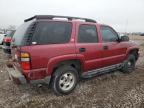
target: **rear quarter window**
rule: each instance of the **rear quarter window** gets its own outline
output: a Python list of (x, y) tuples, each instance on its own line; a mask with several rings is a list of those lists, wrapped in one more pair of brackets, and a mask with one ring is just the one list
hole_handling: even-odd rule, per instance
[(72, 24), (68, 22), (64, 22), (52, 21), (41, 21), (43, 22), (39, 22), (37, 26), (36, 31), (33, 37), (32, 42), (37, 42), (37, 44), (53, 44), (68, 43), (70, 41), (72, 26)]
[(18, 28), (14, 34), (13, 36), (12, 43), (13, 44), (17, 46), (21, 46), (25, 45), (26, 39), (25, 41), (25, 37), (28, 35), (26, 33), (28, 28), (32, 23), (34, 21), (28, 21), (30, 22), (26, 22), (19, 27)]

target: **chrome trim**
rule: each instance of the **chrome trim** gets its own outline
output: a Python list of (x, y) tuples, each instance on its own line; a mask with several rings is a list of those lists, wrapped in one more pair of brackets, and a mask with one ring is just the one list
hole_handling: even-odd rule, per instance
[(32, 45), (36, 45), (38, 43), (36, 42), (32, 42)]
[(28, 58), (21, 58), (21, 61), (24, 62), (30, 61), (30, 59)]

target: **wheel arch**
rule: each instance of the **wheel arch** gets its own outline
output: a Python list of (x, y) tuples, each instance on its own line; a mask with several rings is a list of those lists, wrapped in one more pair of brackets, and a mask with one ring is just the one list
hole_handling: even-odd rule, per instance
[(71, 66), (77, 69), (78, 73), (81, 73), (83, 69), (84, 65), (84, 64), (82, 59), (75, 58), (77, 57), (73, 57), (69, 58), (70, 57), (66, 58), (61, 59), (63, 58), (60, 59), (56, 58), (54, 60), (54, 58), (51, 60), (49, 62), (47, 66), (48, 67), (47, 70), (48, 75), (52, 75), (55, 70), (59, 67), (63, 65), (66, 65)]
[(128, 50), (126, 57), (127, 57), (131, 54), (132, 54), (136, 57), (136, 61), (138, 59), (139, 55), (138, 50), (139, 52), (139, 48), (132, 48)]

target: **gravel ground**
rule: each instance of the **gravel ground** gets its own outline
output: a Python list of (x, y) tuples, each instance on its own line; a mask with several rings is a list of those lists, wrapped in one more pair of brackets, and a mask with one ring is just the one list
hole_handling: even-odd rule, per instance
[(18, 86), (14, 84), (8, 79), (8, 75), (5, 69), (5, 62), (6, 62), (3, 57), (2, 51), (0, 48), (0, 108), (144, 108), (144, 55), (144, 44), (141, 44), (140, 49), (141, 54), (140, 58), (137, 63), (137, 67), (135, 71), (133, 73), (129, 74), (124, 74), (120, 72), (115, 72), (108, 74), (107, 74), (86, 80), (80, 82), (74, 92), (69, 95), (65, 96), (55, 96), (52, 91), (51, 89), (44, 85), (43, 86), (29, 85)]

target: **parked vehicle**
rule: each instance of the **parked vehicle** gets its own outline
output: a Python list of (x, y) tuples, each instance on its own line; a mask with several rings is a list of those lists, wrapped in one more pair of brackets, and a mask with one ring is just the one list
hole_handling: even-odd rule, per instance
[(144, 33), (141, 33), (140, 36), (144, 36)]
[[(128, 36), (119, 37), (116, 31), (110, 26), (97, 23), (96, 21), (92, 19), (73, 17), (60, 16), (44, 15), (38, 15), (31, 18), (25, 20), (23, 25), (18, 28), (14, 35), (12, 43), (12, 57), (13, 61), (9, 63), (7, 68), (9, 75), (11, 79), (18, 84), (37, 83), (43, 83), (50, 84), (56, 94), (60, 95), (64, 95), (68, 94), (72, 92), (76, 86), (80, 78), (89, 78), (101, 74), (109, 72), (113, 70), (120, 70), (125, 73), (131, 73), (135, 68), (135, 64), (139, 56), (139, 50), (138, 46), (134, 43), (129, 41)], [(68, 20), (59, 20), (54, 18), (67, 18)]]
[(11, 54), (11, 48), (10, 47), (12, 38), (15, 32), (15, 30), (10, 30), (9, 32), (8, 30), (4, 38), (3, 43), (3, 49), (4, 53), (9, 54)]
[(4, 44), (3, 43), (3, 41), (5, 34), (0, 34), (0, 45)]

